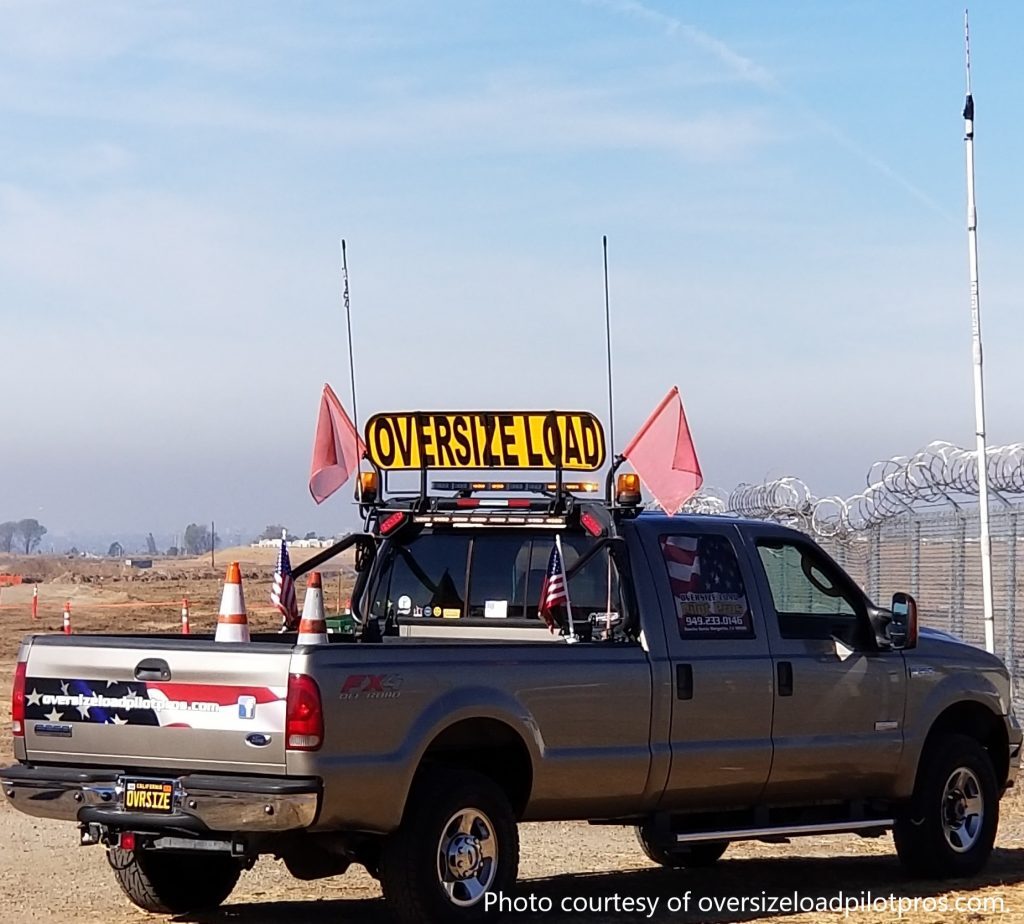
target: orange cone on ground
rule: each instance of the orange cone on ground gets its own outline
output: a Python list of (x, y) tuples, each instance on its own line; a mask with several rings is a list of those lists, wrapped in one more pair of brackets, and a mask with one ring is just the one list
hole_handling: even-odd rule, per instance
[(71, 605), (70, 601), (66, 601), (64, 606), (63, 617), (63, 633), (67, 635), (72, 634), (71, 625)]
[(189, 610), (189, 602), (187, 596), (183, 601), (181, 612), (181, 634), (190, 634), (190, 623), (189, 619), (190, 615)]
[(215, 636), (216, 642), (250, 642), (250, 635), (248, 621), (244, 600), (239, 567), (238, 562), (232, 562), (228, 567), (222, 597)]
[(38, 619), (38, 588), (34, 586), (33, 588), (33, 592), (31, 608), (32, 618), (34, 619)]
[(302, 645), (326, 644), (328, 640), (322, 590), (321, 577), (319, 572), (310, 572), (296, 644)]

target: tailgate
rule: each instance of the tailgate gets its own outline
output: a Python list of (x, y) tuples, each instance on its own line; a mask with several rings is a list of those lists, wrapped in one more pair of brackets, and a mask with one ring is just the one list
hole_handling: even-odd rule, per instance
[(225, 644), (202, 639), (83, 636), (39, 636), (31, 639), (26, 670), (26, 700), (25, 743), (28, 761), (219, 772), (280, 774), (285, 772), (284, 734), (288, 677), (292, 646), (284, 643)]

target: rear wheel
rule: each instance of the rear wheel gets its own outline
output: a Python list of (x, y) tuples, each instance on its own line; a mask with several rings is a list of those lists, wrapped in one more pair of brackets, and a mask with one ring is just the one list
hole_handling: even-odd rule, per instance
[(519, 854), (518, 830), (514, 813), (503, 791), (489, 778), (468, 770), (435, 768), (423, 771), (413, 788), (401, 827), (386, 839), (381, 855), (380, 875), (383, 892), (396, 919), (407, 924), (433, 924), (437, 922), (477, 922), (494, 915), (484, 913), (487, 893), (509, 892), (517, 879)]
[(952, 734), (943, 737), (927, 748), (921, 759), (911, 803), (894, 826), (894, 840), (901, 863), (915, 875), (937, 878), (970, 876), (980, 871), (989, 858), (997, 831), (999, 808), (997, 781), (989, 755), (977, 740), (966, 735)]
[(121, 888), (131, 901), (141, 909), (154, 913), (177, 914), (214, 908), (227, 898), (237, 883), (241, 870), (239, 863), (229, 857), (153, 851), (132, 851), (111, 847), (107, 853), (107, 859)]
[(709, 867), (718, 861), (729, 846), (729, 841), (715, 841), (701, 842), (673, 847), (665, 847), (657, 844), (654, 840), (652, 827), (647, 824), (636, 826), (635, 830), (638, 842), (645, 855), (655, 863), (668, 868), (694, 868)]

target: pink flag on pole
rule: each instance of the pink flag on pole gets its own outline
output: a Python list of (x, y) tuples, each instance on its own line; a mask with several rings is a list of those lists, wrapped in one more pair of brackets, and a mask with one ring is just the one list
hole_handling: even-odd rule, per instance
[(669, 514), (675, 514), (696, 492), (704, 481), (677, 387), (673, 387), (626, 447), (623, 453), (661, 507)]
[(323, 389), (315, 435), (309, 481), (309, 491), (318, 505), (346, 483), (358, 466), (366, 447), (348, 415), (330, 386), (326, 383)]

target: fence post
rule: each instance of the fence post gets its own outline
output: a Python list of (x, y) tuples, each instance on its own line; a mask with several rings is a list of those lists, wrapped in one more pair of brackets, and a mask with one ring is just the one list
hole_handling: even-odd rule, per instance
[(952, 554), (952, 584), (950, 598), (950, 628), (953, 634), (963, 637), (964, 633), (965, 613), (964, 575), (966, 544), (966, 517), (958, 513), (956, 517)]
[(915, 518), (912, 520), (911, 539), (910, 580), (910, 592), (916, 599), (920, 594), (920, 562), (921, 540), (921, 524), (919, 519)]
[(881, 526), (875, 526), (871, 532), (872, 547), (870, 551), (868, 579), (868, 595), (873, 602), (878, 602), (880, 590), (880, 568), (881, 546)]
[(1017, 552), (1018, 518), (1017, 510), (1013, 509), (1008, 517), (1007, 554), (1007, 588), (1005, 638), (1005, 662), (1011, 677), (1016, 681), (1013, 687), (1017, 688), (1016, 673), (1015, 625), (1017, 588)]

